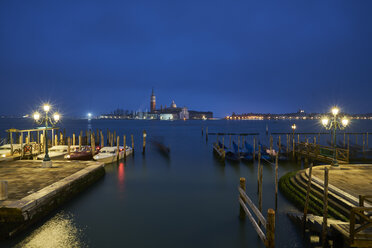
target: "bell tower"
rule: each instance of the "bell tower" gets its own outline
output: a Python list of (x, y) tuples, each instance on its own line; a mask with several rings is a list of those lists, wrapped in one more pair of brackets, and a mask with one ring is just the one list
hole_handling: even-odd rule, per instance
[(152, 91), (150, 103), (150, 109), (152, 113), (155, 111), (156, 107), (156, 98), (154, 94), (154, 90), (152, 88)]

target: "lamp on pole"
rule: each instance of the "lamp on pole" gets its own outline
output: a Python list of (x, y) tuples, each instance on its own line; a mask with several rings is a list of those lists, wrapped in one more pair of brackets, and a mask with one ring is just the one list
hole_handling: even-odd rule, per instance
[(296, 124), (293, 124), (291, 127), (293, 131), (292, 136), (294, 139), (294, 134), (296, 127), (297, 129)]
[(50, 123), (53, 128), (58, 121), (59, 121), (60, 117), (60, 116), (56, 111), (53, 115), (53, 118), (51, 118), (48, 114), (51, 108), (50, 105), (46, 104), (44, 104), (43, 107), (43, 111), (45, 112), (45, 116), (42, 116), (38, 113), (40, 112), (35, 112), (33, 115), (35, 122), (39, 124), (44, 124), (46, 132), (45, 133), (45, 155), (43, 161), (43, 167), (50, 167), (52, 166), (52, 162), (48, 154), (48, 140), (47, 131), (49, 123)]
[(339, 118), (338, 116), (339, 112), (339, 108), (335, 107), (331, 110), (332, 115), (330, 118), (326, 117), (322, 118), (322, 123), (324, 127), (328, 130), (334, 131), (333, 132), (333, 158), (332, 165), (334, 166), (338, 166), (338, 163), (336, 159), (336, 133), (337, 129), (342, 130), (349, 124), (349, 120), (344, 116), (343, 118)]

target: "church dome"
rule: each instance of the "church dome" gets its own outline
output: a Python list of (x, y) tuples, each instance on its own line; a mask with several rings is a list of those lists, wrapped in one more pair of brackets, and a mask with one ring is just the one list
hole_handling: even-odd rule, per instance
[(171, 108), (177, 108), (176, 103), (175, 105), (174, 99), (171, 104)]

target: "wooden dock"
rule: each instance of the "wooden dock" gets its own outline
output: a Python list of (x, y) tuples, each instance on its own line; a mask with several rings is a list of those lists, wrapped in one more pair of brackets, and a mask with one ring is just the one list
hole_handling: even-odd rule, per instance
[(330, 164), (333, 162), (334, 156), (334, 152), (336, 152), (336, 161), (340, 164), (348, 164), (349, 162), (349, 150), (345, 149), (339, 148), (334, 149), (333, 147), (324, 146), (316, 144), (304, 142), (300, 142), (295, 144), (295, 148), (294, 153), (299, 157), (305, 158), (312, 161)]
[(0, 184), (0, 223), (0, 238), (3, 239), (11, 237), (28, 227), (43, 217), (100, 178), (105, 174), (104, 164), (99, 162), (57, 161), (53, 161), (53, 167), (49, 168), (41, 168), (42, 161), (26, 160), (21, 160), (17, 161), (0, 163)]

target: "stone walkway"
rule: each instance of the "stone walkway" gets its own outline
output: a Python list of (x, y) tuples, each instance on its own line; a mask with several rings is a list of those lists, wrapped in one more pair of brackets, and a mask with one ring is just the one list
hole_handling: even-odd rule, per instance
[(18, 160), (20, 161), (4, 162), (0, 163), (0, 180), (4, 180), (8, 181), (8, 197), (7, 201), (18, 200), (23, 198), (45, 187), (71, 175), (89, 166), (89, 164), (87, 163), (76, 161), (53, 161), (53, 168), (41, 168), (41, 161), (33, 160)]
[[(337, 168), (331, 168), (329, 171), (329, 183), (342, 190), (348, 193), (357, 198), (360, 195), (372, 195), (372, 164), (357, 164), (353, 165), (347, 164), (349, 165), (342, 165)], [(317, 166), (313, 168), (313, 174), (320, 179), (324, 180), (324, 166)]]

